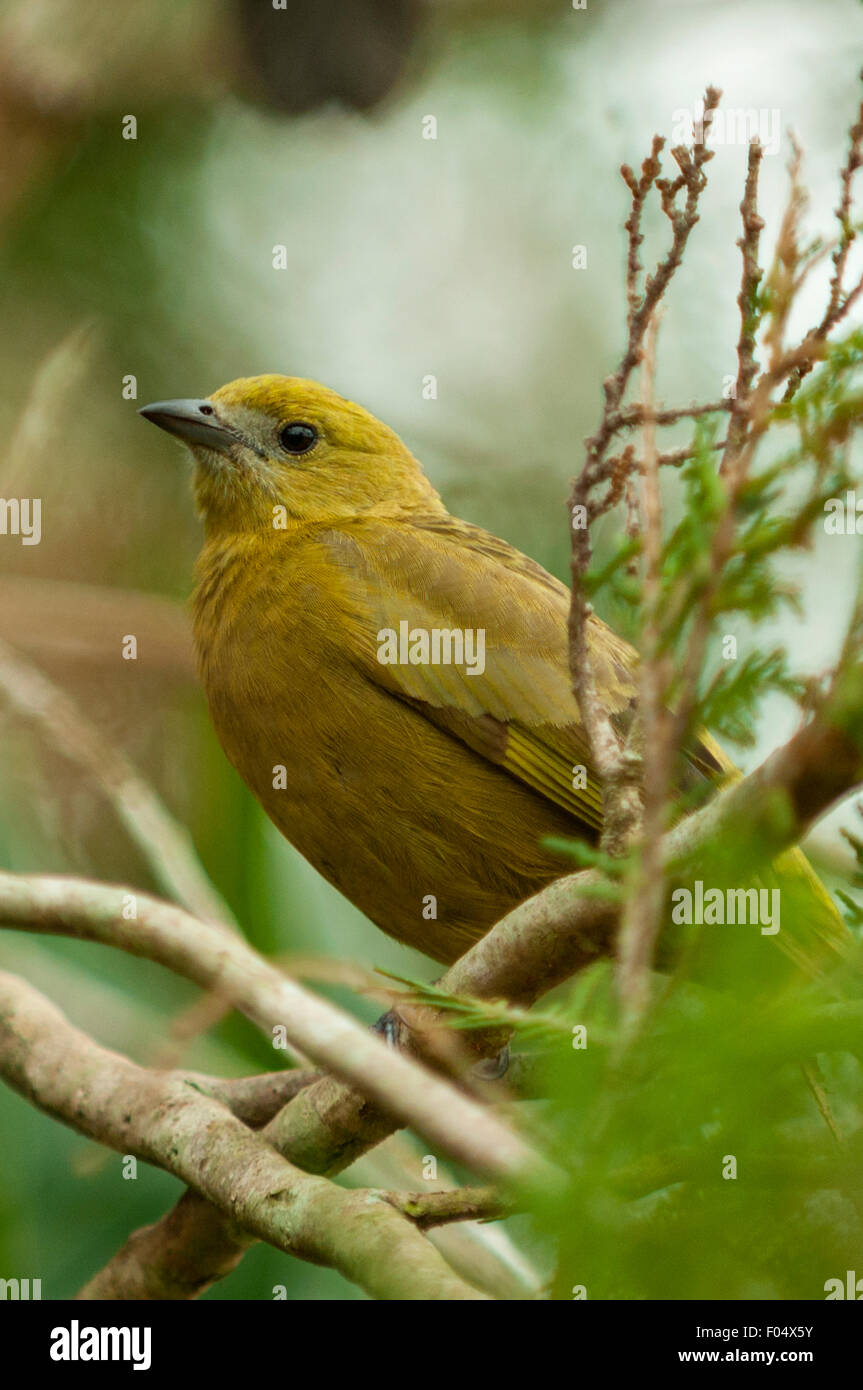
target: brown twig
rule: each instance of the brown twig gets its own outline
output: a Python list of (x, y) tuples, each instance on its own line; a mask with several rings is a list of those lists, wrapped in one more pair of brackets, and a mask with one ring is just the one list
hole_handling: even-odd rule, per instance
[[(570, 496), (570, 517), (585, 515), (589, 524), (571, 527), (572, 594), (569, 619), (569, 653), (573, 691), (589, 742), (595, 768), (603, 789), (603, 845), (619, 853), (633, 833), (639, 814), (632, 761), (626, 758), (593, 674), (589, 636), (592, 608), (581, 585), (592, 557), (589, 525), (625, 496), (627, 470), (634, 465), (634, 454), (626, 452), (609, 460), (606, 451), (618, 430), (643, 422), (645, 406), (621, 408), (633, 370), (641, 360), (645, 332), (679, 265), (691, 232), (698, 219), (698, 203), (706, 182), (704, 166), (713, 155), (704, 141), (691, 151), (679, 146), (671, 151), (679, 172), (673, 180), (660, 178), (663, 140), (656, 136), (638, 179), (627, 165), (620, 170), (633, 199), (626, 227), (628, 238), (627, 271), (627, 342), (618, 369), (603, 382), (604, 406), (597, 432), (585, 441), (586, 460)], [(670, 221), (673, 236), (668, 251), (639, 291), (641, 222), (645, 200), (653, 187), (659, 192), (663, 211)], [(721, 93), (710, 86), (705, 95), (704, 126), (705, 142)], [(672, 423), (683, 416), (663, 411), (663, 423)], [(610, 484), (601, 500), (595, 498), (595, 488), (604, 483)], [(685, 194), (682, 207), (677, 200), (682, 190)]]
[[(821, 319), (806, 337), (814, 344), (822, 344), (829, 334), (846, 316), (863, 291), (863, 276), (852, 289), (843, 296), (844, 281), (850, 249), (857, 235), (851, 216), (852, 200), (852, 187), (855, 173), (863, 163), (863, 102), (861, 102), (857, 119), (850, 129), (848, 155), (840, 173), (840, 198), (835, 213), (839, 226), (839, 235), (832, 253), (833, 271), (829, 285), (828, 301)], [(790, 401), (803, 380), (812, 371), (818, 356), (813, 352), (812, 356), (801, 361), (795, 368), (788, 382), (784, 399)], [(811, 269), (812, 261), (805, 266), (805, 274)]]
[(748, 400), (757, 371), (755, 354), (756, 336), (759, 319), (756, 302), (759, 286), (763, 273), (758, 261), (760, 236), (765, 224), (758, 212), (758, 183), (763, 151), (759, 141), (754, 140), (749, 144), (747, 173), (743, 197), (740, 205), (743, 233), (737, 244), (741, 251), (742, 263), (741, 286), (737, 301), (740, 315), (740, 331), (737, 348), (738, 368), (733, 399), (731, 403), (732, 415), (723, 460), (739, 445), (746, 431), (746, 419), (743, 407)]
[(421, 1230), (427, 1230), (439, 1225), (455, 1222), (497, 1220), (512, 1214), (516, 1208), (512, 1202), (503, 1198), (499, 1192), (493, 1188), (464, 1187), (450, 1190), (410, 1194), (391, 1192), (385, 1194), (387, 1201), (408, 1218)]
[(700, 404), (693, 404), (689, 406), (660, 409), (646, 407), (643, 402), (630, 405), (618, 411), (612, 419), (613, 433), (625, 428), (636, 428), (648, 423), (661, 426), (672, 425), (684, 419), (696, 419), (709, 414), (729, 411), (733, 409), (733, 401), (726, 399)]
[(662, 650), (662, 511), (654, 404), (658, 310), (648, 325), (642, 372), (643, 431), (642, 539), (644, 560), (642, 658), (639, 670), (639, 710), (637, 728), (638, 753), (642, 769), (643, 805), (640, 835), (640, 849), (624, 911), (618, 942), (618, 982), (625, 1023), (625, 1038), (631, 1036), (647, 1008), (649, 997), (649, 972), (659, 931), (665, 894), (661, 845), (671, 768), (671, 721), (666, 702), (671, 671), (669, 654)]

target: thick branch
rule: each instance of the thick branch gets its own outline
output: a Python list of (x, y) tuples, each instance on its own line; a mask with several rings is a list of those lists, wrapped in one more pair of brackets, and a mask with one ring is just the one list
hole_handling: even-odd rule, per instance
[[(0, 873), (0, 922), (32, 931), (56, 933), (99, 942), (154, 960), (227, 999), (267, 1033), (283, 1028), (287, 1038), (321, 1065), (358, 1088), (401, 1123), (409, 1125), (458, 1160), (496, 1180), (525, 1181), (545, 1166), (503, 1123), (433, 1072), (387, 1047), (383, 1041), (329, 1003), (314, 996), (277, 971), (231, 931), (192, 918), (183, 910), (138, 893), (135, 898), (136, 920), (124, 920), (123, 912), (128, 896), (122, 889), (75, 879), (18, 876)], [(551, 1171), (545, 1171), (544, 1181), (554, 1180)]]
[(175, 1077), (140, 1068), (118, 1054), (99, 1047), (35, 989), (12, 975), (0, 973), (0, 1072), (11, 1085), (44, 1111), (98, 1142), (170, 1171), (214, 1204), (226, 1218), (290, 1255), (334, 1268), (378, 1299), (481, 1299), (485, 1296), (456, 1277), (433, 1247), (420, 1236), (384, 1194), (361, 1189), (348, 1191), (296, 1169), (220, 1104)]

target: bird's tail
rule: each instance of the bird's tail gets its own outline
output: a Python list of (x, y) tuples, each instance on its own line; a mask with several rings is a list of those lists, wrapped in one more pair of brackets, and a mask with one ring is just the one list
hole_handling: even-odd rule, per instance
[(830, 894), (801, 849), (795, 848), (785, 852), (775, 860), (770, 870), (762, 871), (759, 877), (767, 886), (779, 888), (782, 901), (782, 923), (775, 939), (783, 953), (808, 976), (815, 977), (831, 972), (849, 954), (854, 939)]

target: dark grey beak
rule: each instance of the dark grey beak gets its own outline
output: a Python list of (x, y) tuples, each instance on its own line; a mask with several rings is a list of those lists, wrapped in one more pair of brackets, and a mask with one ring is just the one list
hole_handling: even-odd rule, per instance
[(154, 424), (191, 445), (201, 445), (223, 453), (237, 438), (234, 432), (219, 422), (216, 413), (216, 408), (206, 399), (179, 399), (153, 403), (139, 409), (138, 413)]

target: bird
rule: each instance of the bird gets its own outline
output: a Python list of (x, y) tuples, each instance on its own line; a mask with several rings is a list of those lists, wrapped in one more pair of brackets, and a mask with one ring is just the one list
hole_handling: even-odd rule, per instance
[[(510, 543), (451, 514), (412, 453), (395, 432), (363, 407), (310, 379), (269, 374), (234, 380), (205, 398), (167, 400), (144, 406), (139, 414), (181, 440), (194, 457), (194, 496), (205, 529), (192, 604), (196, 659), (212, 722), (225, 754), (281, 833), (321, 874), (387, 934), (448, 966), (508, 912), (566, 871), (554, 840), (600, 841), (603, 794), (572, 688), (568, 649), (569, 589)], [(638, 654), (592, 611), (586, 637), (594, 676), (614, 726), (625, 732), (637, 707)], [(845, 929), (834, 904), (799, 850), (783, 857), (784, 872), (807, 886), (814, 938), (831, 950)], [(687, 776), (722, 782), (734, 765), (706, 732), (687, 751)], [(801, 954), (790, 933), (784, 932), (786, 949)]]

